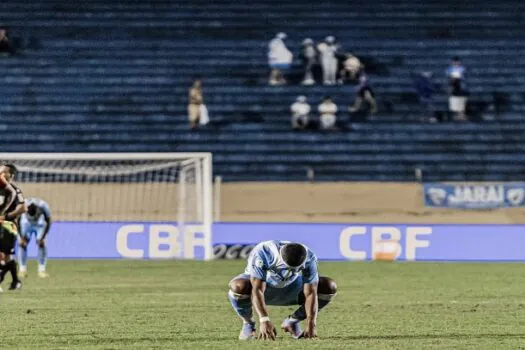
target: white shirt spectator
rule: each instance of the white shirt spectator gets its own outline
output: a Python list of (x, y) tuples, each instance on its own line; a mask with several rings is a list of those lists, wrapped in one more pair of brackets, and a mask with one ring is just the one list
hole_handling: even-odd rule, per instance
[(308, 125), (309, 121), (309, 115), (311, 110), (311, 106), (308, 103), (305, 96), (299, 96), (296, 102), (292, 104), (290, 108), (292, 115), (292, 127), (295, 129), (300, 128), (304, 128)]
[(320, 125), (322, 129), (329, 129), (335, 127), (336, 118), (336, 114), (338, 110), (337, 105), (329, 98), (325, 98), (323, 102), (318, 106), (318, 110), (320, 114)]
[(326, 85), (332, 85), (336, 83), (336, 78), (338, 61), (336, 56), (339, 46), (337, 45), (333, 36), (328, 36), (324, 42), (320, 43), (317, 47), (319, 52), (320, 60), (323, 71), (323, 83)]
[(293, 55), (290, 50), (289, 51), (284, 42), (286, 35), (283, 33), (279, 33), (275, 38), (270, 41), (269, 45), (268, 58), (270, 66), (277, 65), (291, 65), (293, 59)]

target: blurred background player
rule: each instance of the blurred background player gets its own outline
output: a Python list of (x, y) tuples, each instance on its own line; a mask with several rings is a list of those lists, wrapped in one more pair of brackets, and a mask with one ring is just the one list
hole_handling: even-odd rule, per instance
[(2, 262), (0, 264), (0, 284), (8, 271), (12, 277), (12, 281), (10, 289), (18, 289), (22, 286), (17, 275), (17, 265), (14, 256), (14, 250), (16, 241), (18, 234), (18, 230), (16, 223), (20, 215), (26, 211), (25, 203), (22, 191), (15, 185), (12, 182), (17, 172), (17, 168), (12, 164), (5, 164), (0, 167), (0, 224), (0, 242), (1, 248), (0, 252), (4, 254)]
[[(308, 248), (301, 244), (284, 241), (264, 241), (255, 246), (249, 256), (245, 272), (230, 281), (229, 300), (235, 311), (244, 322), (239, 336), (239, 340), (249, 340), (255, 337), (255, 322), (252, 316), (252, 303), (259, 315), (260, 327), (259, 338), (275, 340), (276, 330), (270, 320), (267, 305), (287, 306), (292, 305), (300, 305), (300, 307), (282, 323), (281, 328), (296, 338), (313, 338), (317, 337), (316, 328), (317, 311), (328, 305), (337, 292), (337, 286), (332, 279), (318, 276), (316, 255)], [(299, 324), (302, 320), (307, 320), (306, 331), (302, 331)]]
[(28, 244), (31, 240), (32, 236), (36, 237), (38, 248), (38, 276), (41, 278), (49, 277), (46, 271), (47, 255), (47, 250), (45, 240), (50, 229), (51, 225), (51, 212), (48, 204), (43, 200), (36, 198), (31, 198), (26, 201), (27, 208), (27, 212), (20, 217), (20, 243), (19, 260), (20, 270), (19, 270), (21, 277), (27, 277), (27, 248)]

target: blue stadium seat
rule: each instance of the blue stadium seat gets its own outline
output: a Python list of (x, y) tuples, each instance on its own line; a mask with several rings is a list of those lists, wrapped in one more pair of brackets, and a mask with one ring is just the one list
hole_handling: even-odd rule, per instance
[[(424, 169), (430, 180), (509, 180), (521, 178), (524, 171), (525, 127), (523, 120), (525, 109), (525, 27), (517, 14), (525, 12), (525, 2), (518, 0), (495, 2), (480, 0), (479, 6), (450, 0), (434, 1), (371, 0), (358, 6), (342, 0), (327, 3), (280, 1), (278, 6), (271, 0), (251, 1), (249, 13), (244, 3), (199, 0), (177, 4), (159, 0), (116, 3), (99, 0), (85, 0), (81, 5), (62, 0), (24, 2), (5, 0), (0, 10), (21, 46), (17, 56), (0, 59), (0, 68), (4, 73), (0, 79), (0, 130), (5, 131), (0, 143), (5, 152), (41, 151), (124, 152), (186, 152), (210, 151), (215, 153), (215, 171), (227, 180), (304, 180), (307, 168), (314, 168), (318, 180), (349, 180), (412, 181), (415, 167)], [(305, 36), (319, 40), (330, 34), (336, 35), (345, 51), (351, 51), (366, 61), (380, 108), (379, 114), (371, 117), (351, 116), (345, 111), (355, 97), (354, 86), (306, 87), (295, 84), (284, 87), (267, 87), (266, 45), (274, 33), (282, 30), (288, 33), (290, 46), (296, 57), (290, 77), (300, 76), (299, 44)], [(446, 86), (444, 72), (450, 57), (460, 55), (468, 69), (470, 100), (492, 108), (484, 110), (475, 122), (462, 124), (447, 122), (437, 124), (421, 123), (417, 100), (411, 84), (411, 73), (424, 70), (433, 71), (439, 83)], [(331, 95), (340, 107), (339, 121), (346, 129), (332, 133), (315, 131), (295, 132), (290, 130), (289, 106), (297, 95), (306, 95), (314, 107), (324, 95)], [(188, 87), (195, 76), (203, 76), (206, 102), (213, 123), (197, 132), (189, 132), (186, 109)], [(448, 109), (446, 93), (437, 94), (437, 110), (443, 112)]]

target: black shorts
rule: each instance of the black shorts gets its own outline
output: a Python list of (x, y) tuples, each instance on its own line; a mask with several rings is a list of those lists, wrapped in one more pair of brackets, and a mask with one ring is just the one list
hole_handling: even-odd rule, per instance
[(0, 226), (0, 252), (1, 252), (7, 255), (11, 255), (15, 253), (15, 248), (17, 240), (17, 234), (16, 227), (13, 223), (4, 221)]

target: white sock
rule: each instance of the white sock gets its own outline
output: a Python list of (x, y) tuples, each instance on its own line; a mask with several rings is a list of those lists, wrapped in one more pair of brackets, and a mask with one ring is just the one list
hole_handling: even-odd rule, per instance
[(38, 265), (38, 272), (45, 272), (46, 270), (46, 266), (44, 265)]

